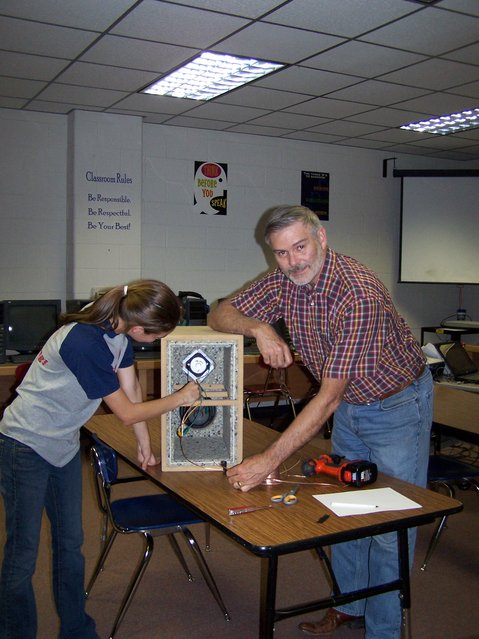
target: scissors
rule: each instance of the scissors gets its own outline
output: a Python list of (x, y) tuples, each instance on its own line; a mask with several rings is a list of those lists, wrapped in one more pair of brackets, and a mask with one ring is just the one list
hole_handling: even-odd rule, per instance
[(274, 503), (283, 503), (288, 506), (297, 503), (298, 499), (296, 494), (300, 486), (296, 486), (287, 492), (286, 493), (274, 495), (270, 500)]

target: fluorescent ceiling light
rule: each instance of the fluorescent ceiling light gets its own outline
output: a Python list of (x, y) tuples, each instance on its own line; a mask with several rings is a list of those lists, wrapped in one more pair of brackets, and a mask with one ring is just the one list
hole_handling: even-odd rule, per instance
[(192, 61), (144, 89), (142, 93), (200, 100), (209, 100), (281, 68), (284, 64), (209, 52), (205, 52)]
[(423, 133), (428, 133), (446, 135), (455, 133), (479, 127), (479, 108), (475, 108), (468, 110), (448, 115), (440, 116), (427, 120), (421, 121), (400, 126), (401, 129)]

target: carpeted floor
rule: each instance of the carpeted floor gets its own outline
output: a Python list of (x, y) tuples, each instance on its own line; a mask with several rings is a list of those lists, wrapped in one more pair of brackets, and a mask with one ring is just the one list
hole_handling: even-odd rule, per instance
[[(212, 528), (212, 550), (207, 557), (231, 616), (231, 622), (225, 621), (186, 549), (185, 554), (197, 579), (190, 584), (177, 562), (166, 539), (157, 538), (154, 555), (134, 600), (117, 634), (117, 639), (217, 639), (224, 636), (230, 639), (253, 639), (257, 638), (260, 560)], [(433, 526), (422, 527), (419, 531), (415, 565), (412, 576), (412, 639), (479, 639), (479, 607), (476, 602), (479, 591), (479, 498), (472, 490), (457, 490), (457, 497), (464, 502), (464, 511), (450, 518), (448, 526), (425, 573), (419, 569)], [(105, 569), (98, 579), (87, 604), (88, 610), (96, 620), (100, 636), (106, 639), (126, 585), (141, 550), (140, 538), (122, 536), (118, 540)], [(313, 553), (306, 551), (281, 558), (278, 595), (279, 604), (284, 605), (328, 595), (328, 587), (319, 562)], [(34, 579), (39, 615), (39, 639), (57, 639), (58, 626), (52, 600), (48, 525), (45, 521), (37, 572)], [(84, 476), (84, 505), (85, 553), (88, 578), (99, 550), (100, 517), (94, 499), (92, 478), (88, 458), (85, 453)], [(285, 620), (276, 625), (275, 639), (299, 639), (303, 634), (296, 628), (302, 617)], [(335, 639), (361, 639), (364, 631), (341, 628), (335, 635)], [(0, 549), (3, 545), (3, 511), (0, 506)], [(141, 481), (141, 492), (156, 491), (155, 486)], [(201, 544), (204, 539), (203, 526), (197, 526), (195, 532)], [(133, 487), (121, 487), (123, 492), (139, 489), (136, 483)], [(314, 613), (308, 619), (318, 619), (322, 614)]]

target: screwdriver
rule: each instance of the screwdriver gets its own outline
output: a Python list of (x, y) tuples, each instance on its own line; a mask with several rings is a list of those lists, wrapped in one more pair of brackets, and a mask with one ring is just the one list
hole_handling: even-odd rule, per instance
[(272, 505), (267, 505), (263, 506), (250, 506), (231, 508), (228, 509), (228, 515), (232, 516), (235, 515), (239, 515), (264, 509), (267, 509), (272, 507)]

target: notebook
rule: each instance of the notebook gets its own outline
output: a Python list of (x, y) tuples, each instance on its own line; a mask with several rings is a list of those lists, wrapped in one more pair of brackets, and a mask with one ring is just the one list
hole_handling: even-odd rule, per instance
[(452, 343), (447, 343), (439, 345), (439, 349), (444, 358), (447, 365), (451, 371), (456, 381), (479, 384), (479, 371), (470, 356), (461, 344), (457, 342)]

